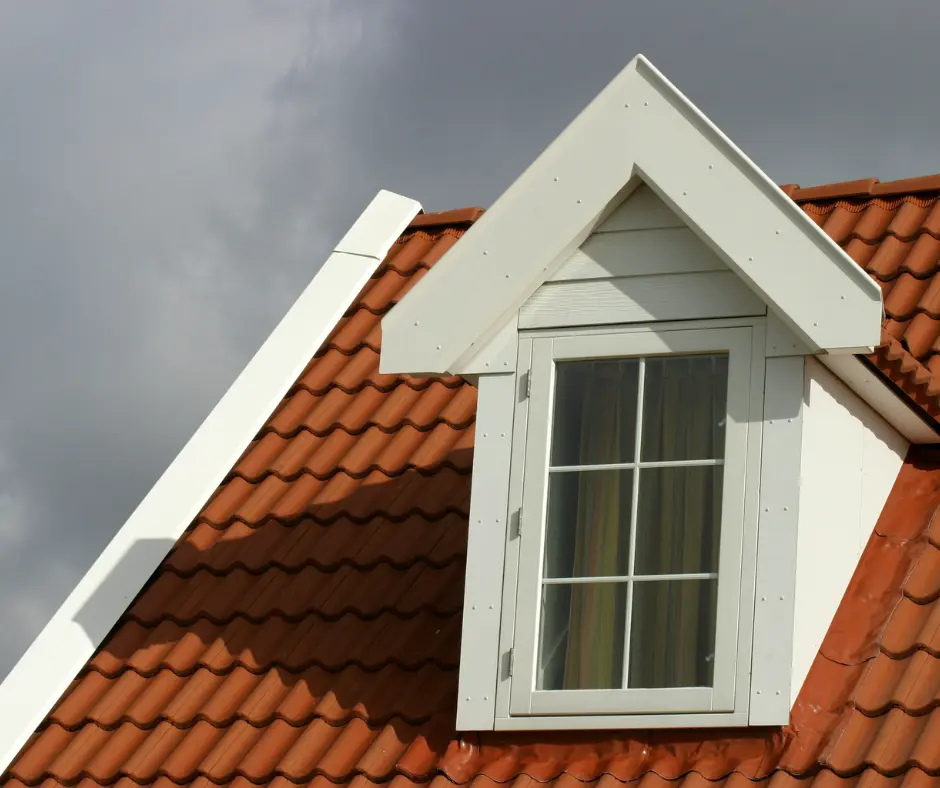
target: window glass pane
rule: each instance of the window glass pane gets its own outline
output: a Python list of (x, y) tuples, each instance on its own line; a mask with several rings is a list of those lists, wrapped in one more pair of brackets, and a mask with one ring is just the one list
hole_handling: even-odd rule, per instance
[(717, 580), (666, 580), (660, 581), (638, 581), (634, 583), (628, 684), (629, 688), (659, 688), (701, 686), (712, 686), (713, 678), (717, 599)]
[(723, 458), (724, 452), (728, 366), (728, 355), (700, 355), (696, 356), (673, 356), (647, 359), (645, 368), (641, 460), (646, 461), (661, 461)]
[(723, 470), (722, 466), (687, 466), (681, 467), (643, 468), (639, 473), (639, 491), (635, 547), (636, 555), (634, 570), (636, 575), (705, 573), (718, 572), (718, 550), (720, 530)]
[(638, 364), (637, 359), (615, 359), (568, 362), (561, 362), (556, 365), (551, 466), (561, 466), (633, 462), (637, 414)]
[(555, 584), (543, 586), (539, 653), (536, 687), (540, 690), (584, 689), (609, 689), (622, 687), (623, 660), (626, 612), (626, 583), (582, 583), (578, 584)]
[(631, 509), (633, 471), (629, 469), (553, 472), (549, 473), (549, 487), (543, 575), (548, 578), (602, 576), (621, 576), (627, 574), (630, 536), (629, 529)]

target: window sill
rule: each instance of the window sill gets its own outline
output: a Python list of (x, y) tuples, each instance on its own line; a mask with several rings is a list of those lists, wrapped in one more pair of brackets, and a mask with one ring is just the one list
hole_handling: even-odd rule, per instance
[(494, 721), (494, 731), (515, 731), (628, 729), (641, 730), (645, 729), (743, 727), (749, 727), (747, 710), (738, 712), (628, 715), (541, 716), (496, 717)]

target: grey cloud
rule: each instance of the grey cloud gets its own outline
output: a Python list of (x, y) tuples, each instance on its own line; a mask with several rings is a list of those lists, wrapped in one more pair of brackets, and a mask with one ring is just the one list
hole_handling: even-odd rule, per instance
[(940, 154), (931, 140), (940, 112), (934, 100), (934, 46), (940, 6), (926, 0), (885, 4), (863, 0), (719, 3), (527, 0), (444, 3), (428, 0), (261, 3), (239, 0), (230, 2), (130, 4), (64, 2), (0, 8), (0, 336), (0, 591), (6, 600), (0, 670), (4, 673), (112, 535), (313, 274), (330, 247), (379, 187), (418, 198), (429, 210), (491, 202), (635, 52), (644, 52), (776, 180), (809, 184), (874, 175), (886, 179), (940, 171)]

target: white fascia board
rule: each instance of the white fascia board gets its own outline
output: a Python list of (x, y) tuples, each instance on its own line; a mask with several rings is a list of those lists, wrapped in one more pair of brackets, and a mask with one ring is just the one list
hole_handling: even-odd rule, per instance
[(877, 375), (859, 358), (849, 355), (822, 355), (816, 358), (838, 377), (879, 415), (912, 444), (940, 444), (940, 427), (926, 416), (919, 415), (915, 408), (901, 397), (893, 386), (889, 385)]
[(439, 374), (456, 373), (476, 347), (483, 346), (592, 229), (611, 203), (644, 179), (722, 259), (752, 287), (812, 351), (845, 352), (874, 347), (879, 342), (882, 313), (881, 289), (766, 176), (642, 56), (637, 56), (586, 108), (383, 320), (382, 372), (393, 373), (417, 370)]
[(0, 716), (0, 772), (6, 770), (28, 738), (41, 723), (175, 543), (208, 500), (380, 264), (390, 247), (422, 208), (416, 201), (382, 190), (374, 198), (330, 257), (182, 450), (138, 506), (0, 686), (0, 707), (8, 712)]

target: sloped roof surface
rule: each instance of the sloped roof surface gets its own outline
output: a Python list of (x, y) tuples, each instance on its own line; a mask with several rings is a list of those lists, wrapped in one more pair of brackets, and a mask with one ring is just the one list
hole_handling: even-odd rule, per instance
[(871, 179), (804, 189), (791, 185), (782, 187), (882, 287), (886, 316), (881, 345), (870, 360), (933, 418), (940, 418), (940, 277), (936, 276), (940, 267), (940, 175), (883, 183)]
[[(653, 787), (682, 777), (694, 787), (710, 780), (746, 785), (754, 781), (919, 785), (940, 772), (940, 527), (932, 521), (940, 502), (940, 454), (923, 449), (909, 456), (785, 730), (455, 734), (454, 722), (476, 391), (460, 378), (432, 381), (378, 374), (379, 319), (456, 240), (479, 210), (418, 216), (220, 488), (5, 775), (4, 785), (63, 785), (302, 784), (467, 784), (556, 782), (565, 787), (641, 779)], [(919, 315), (938, 315), (924, 295), (902, 302), (894, 294), (911, 278), (930, 291), (938, 265), (918, 257), (934, 238), (936, 191), (928, 197), (825, 194), (803, 205), (886, 288), (889, 316), (885, 329), (908, 356), (893, 362), (894, 344), (879, 351), (882, 370), (908, 357), (932, 387), (938, 330), (925, 345)]]

